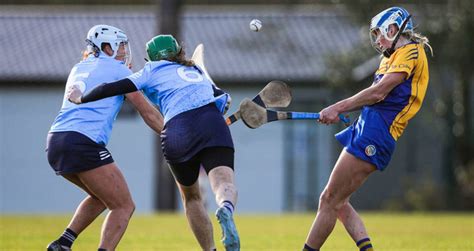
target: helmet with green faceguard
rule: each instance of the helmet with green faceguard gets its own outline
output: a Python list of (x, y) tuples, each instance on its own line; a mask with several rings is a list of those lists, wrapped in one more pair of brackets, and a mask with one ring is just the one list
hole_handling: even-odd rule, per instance
[(160, 35), (156, 36), (146, 43), (146, 50), (149, 60), (153, 61), (157, 61), (174, 57), (180, 53), (182, 47), (178, 43), (176, 39), (171, 35)]

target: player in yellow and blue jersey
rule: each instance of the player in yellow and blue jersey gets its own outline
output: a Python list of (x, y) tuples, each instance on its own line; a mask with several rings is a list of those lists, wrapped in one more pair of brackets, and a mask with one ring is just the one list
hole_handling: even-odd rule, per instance
[(383, 171), (387, 166), (394, 150), (397, 139), (401, 136), (409, 121), (420, 109), (427, 89), (429, 76), (427, 59), (424, 48), (426, 46), (431, 50), (427, 38), (415, 32), (411, 16), (405, 9), (398, 7), (391, 7), (381, 12), (372, 19), (370, 27), (371, 42), (374, 48), (383, 55), (381, 62), (372, 85), (351, 97), (338, 102), (320, 111), (320, 123), (331, 124), (339, 121), (339, 114), (355, 110), (362, 109), (360, 116), (351, 126), (336, 134), (336, 138), (344, 147), (333, 170), (326, 187), (321, 195), (317, 214), (306, 240), (304, 250), (309, 251), (319, 250), (332, 231), (337, 218), (341, 221), (361, 251), (370, 251), (374, 250), (364, 225), (360, 217), (349, 202), (350, 196), (361, 186), (371, 173), (377, 170)]

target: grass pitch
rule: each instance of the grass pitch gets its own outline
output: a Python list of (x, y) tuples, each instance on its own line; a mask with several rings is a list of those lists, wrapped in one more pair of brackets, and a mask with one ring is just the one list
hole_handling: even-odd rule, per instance
[[(445, 213), (415, 214), (363, 213), (362, 215), (376, 250), (474, 250), (474, 213), (450, 214)], [(301, 249), (313, 220), (314, 214), (254, 215), (236, 215), (236, 221), (241, 237), (241, 250), (246, 251), (265, 251), (269, 250), (296, 251)], [(161, 250), (165, 251), (178, 250), (200, 250), (183, 214), (157, 214), (153, 215), (135, 215), (132, 219), (127, 230), (117, 250)], [(47, 243), (59, 236), (62, 232), (72, 216), (52, 216), (0, 215), (0, 250), (44, 250)], [(73, 247), (74, 251), (91, 250), (97, 250), (101, 224), (103, 219), (103, 215), (80, 235)], [(343, 226), (338, 222), (336, 227), (324, 246), (322, 250), (357, 250), (356, 246), (345, 231)], [(213, 216), (214, 234), (218, 250), (224, 250), (219, 241), (220, 237), (220, 230)]]

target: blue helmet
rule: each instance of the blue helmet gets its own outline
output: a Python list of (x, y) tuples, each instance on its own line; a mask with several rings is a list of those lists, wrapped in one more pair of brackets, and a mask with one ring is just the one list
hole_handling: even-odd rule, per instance
[(376, 38), (375, 31), (379, 30), (382, 36), (389, 41), (393, 41), (398, 34), (392, 37), (388, 37), (389, 25), (394, 24), (399, 30), (407, 19), (408, 20), (403, 31), (397, 31), (400, 33), (410, 33), (414, 30), (412, 19), (408, 19), (410, 14), (404, 8), (398, 7), (391, 7), (376, 15), (376, 16), (372, 18), (370, 26), (371, 44), (378, 50), (376, 44)]

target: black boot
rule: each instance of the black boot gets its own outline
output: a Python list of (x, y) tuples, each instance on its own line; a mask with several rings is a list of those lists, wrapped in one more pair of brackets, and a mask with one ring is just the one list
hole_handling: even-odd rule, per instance
[(47, 251), (71, 251), (72, 249), (68, 247), (64, 246), (62, 246), (57, 240), (52, 242), (47, 246)]

